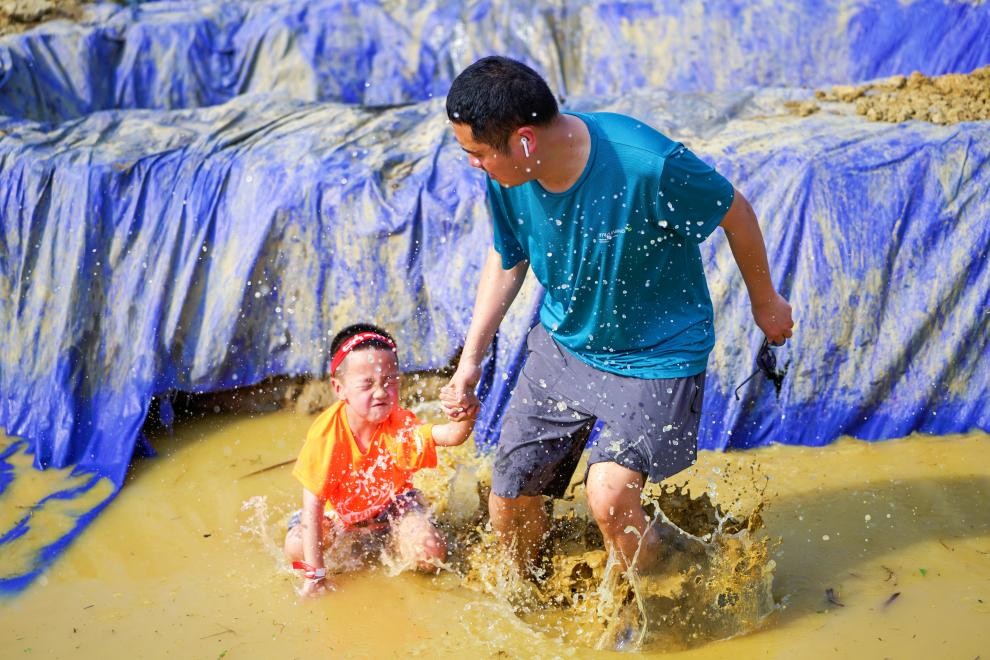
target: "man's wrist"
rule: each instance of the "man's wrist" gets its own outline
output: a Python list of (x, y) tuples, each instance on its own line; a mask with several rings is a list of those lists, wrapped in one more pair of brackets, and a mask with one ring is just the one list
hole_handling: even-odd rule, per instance
[(456, 371), (453, 379), (459, 381), (464, 385), (472, 388), (476, 386), (480, 379), (481, 365), (461, 362)]
[(750, 296), (752, 307), (758, 309), (769, 307), (775, 303), (780, 295), (772, 287), (769, 291), (756, 294), (751, 293)]

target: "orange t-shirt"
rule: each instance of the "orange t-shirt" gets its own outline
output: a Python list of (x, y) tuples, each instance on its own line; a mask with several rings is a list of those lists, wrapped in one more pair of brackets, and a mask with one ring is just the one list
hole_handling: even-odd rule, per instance
[(399, 407), (381, 424), (366, 453), (360, 451), (347, 421), (343, 401), (334, 404), (320, 415), (311, 426), (292, 473), (306, 489), (327, 502), (327, 510), (336, 514), (345, 525), (353, 525), (373, 518), (383, 511), (397, 496), (411, 487), (410, 479), (413, 473), (423, 468), (437, 467), (436, 447), (432, 437), (432, 424), (421, 424), (411, 411)]

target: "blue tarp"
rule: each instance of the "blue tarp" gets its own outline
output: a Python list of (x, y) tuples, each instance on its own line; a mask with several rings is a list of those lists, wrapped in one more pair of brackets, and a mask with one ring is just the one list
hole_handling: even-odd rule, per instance
[[(24, 122), (2, 123), (0, 190), (4, 190), (2, 317), (9, 346), (0, 375), (0, 418), (10, 434), (32, 439), (38, 467), (77, 465), (121, 480), (152, 396), (173, 390), (208, 391), (252, 384), (274, 374), (322, 373), (332, 333), (355, 318), (373, 318), (395, 328), (405, 368), (425, 368), (442, 364), (454, 351), (465, 326), (479, 253), (488, 238), (478, 180), (468, 177), (453, 150), (440, 101), (374, 113), (334, 104), (307, 104), (268, 97), (241, 97), (222, 106), (187, 111), (98, 113), (50, 128)], [(416, 149), (396, 151), (397, 139)]]
[(444, 96), (455, 73), (480, 56), (507, 52), (536, 66), (564, 98), (613, 96), (646, 88), (702, 92), (778, 86), (809, 87), (852, 82), (896, 74), (966, 72), (990, 62), (990, 7), (953, 0), (860, 0), (840, 3), (671, 0), (648, 2), (593, 0), (526, 2), (519, 0), (401, 3), (378, 0), (187, 1), (166, 0), (141, 4), (137, 13), (112, 3), (93, 6), (90, 20), (78, 25), (60, 21), (0, 42), (0, 114), (43, 121), (63, 121), (106, 109), (178, 109), (218, 105), (242, 94), (269, 93), (289, 98), (380, 106), (422, 101)]
[[(784, 114), (780, 99), (807, 97), (800, 88), (896, 73), (965, 71), (990, 62), (990, 7), (939, 1), (852, 3), (837, 9), (809, 2), (778, 7), (737, 3), (429, 3), (403, 14), (391, 2), (291, 1), (280, 2), (150, 2), (136, 12), (99, 4), (82, 24), (58, 22), (0, 42), (0, 427), (24, 439), (37, 467), (79, 467), (121, 484), (152, 397), (175, 390), (210, 391), (256, 383), (272, 375), (322, 372), (329, 338), (345, 323), (371, 319), (397, 332), (404, 369), (432, 368), (447, 362), (467, 328), (480, 262), (491, 240), (480, 175), (467, 167), (446, 123), (441, 98), (455, 72), (480, 55), (499, 51), (527, 60), (543, 72), (572, 109), (613, 109), (636, 115), (685, 143), (724, 172), (752, 200), (762, 220), (776, 280), (795, 305), (797, 337), (780, 358), (793, 361), (780, 400), (757, 378), (734, 401), (732, 390), (749, 372), (759, 340), (739, 276), (718, 232), (704, 250), (716, 310), (718, 342), (710, 367), (701, 442), (707, 448), (746, 447), (773, 442), (824, 444), (846, 433), (870, 439), (898, 437), (916, 430), (943, 433), (990, 428), (990, 356), (987, 352), (990, 225), (990, 121), (941, 127), (915, 122), (887, 126), (831, 110), (803, 119)], [(503, 326), (478, 438), (491, 443), (520, 358), (520, 337), (532, 321), (539, 292), (530, 286)], [(12, 530), (0, 530), (0, 544), (22, 536), (29, 514)], [(24, 575), (3, 575), (0, 585), (24, 585)], [(753, 86), (790, 88), (755, 92)]]

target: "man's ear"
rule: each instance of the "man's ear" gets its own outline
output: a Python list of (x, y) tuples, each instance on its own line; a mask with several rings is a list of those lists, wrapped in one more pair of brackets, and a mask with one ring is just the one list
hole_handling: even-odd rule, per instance
[(521, 143), (524, 139), (526, 142), (526, 149), (530, 154), (535, 153), (537, 146), (537, 138), (536, 133), (532, 126), (522, 126), (516, 130), (512, 139), (519, 143)]
[(343, 387), (343, 383), (335, 376), (331, 376), (330, 380), (333, 391), (335, 395), (338, 400), (344, 400), (344, 397), (342, 395)]

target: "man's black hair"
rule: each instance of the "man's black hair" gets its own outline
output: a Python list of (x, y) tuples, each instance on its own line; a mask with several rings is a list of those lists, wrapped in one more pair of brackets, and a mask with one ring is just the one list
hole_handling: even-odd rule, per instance
[(451, 122), (470, 125), (474, 139), (491, 146), (502, 153), (507, 153), (510, 135), (523, 125), (548, 125), (559, 113), (557, 101), (544, 79), (530, 67), (518, 61), (503, 56), (490, 56), (481, 59), (464, 69), (453, 81), (446, 100), (447, 115)]
[[(375, 325), (367, 323), (358, 323), (347, 326), (336, 334), (331, 343), (328, 365), (340, 346), (351, 337), (364, 332), (373, 332), (383, 336), (395, 344), (394, 338), (385, 330)], [(353, 348), (352, 352), (358, 350), (369, 348), (376, 348), (389, 350), (393, 350), (393, 346), (379, 339), (372, 338), (363, 341)]]

